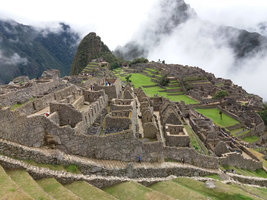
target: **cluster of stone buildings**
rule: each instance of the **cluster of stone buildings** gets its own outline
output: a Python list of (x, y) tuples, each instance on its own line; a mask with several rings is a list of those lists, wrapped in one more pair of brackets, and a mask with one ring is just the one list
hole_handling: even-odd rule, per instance
[[(263, 165), (256, 158), (249, 154), (244, 146), (236, 141), (232, 142), (231, 138), (208, 119), (193, 111), (193, 108), (182, 103), (174, 103), (162, 97), (156, 96), (152, 98), (148, 97), (141, 88), (135, 89), (128, 84), (123, 86), (119, 79), (95, 78), (89, 78), (85, 76), (77, 76), (60, 78), (58, 70), (51, 70), (46, 72), (37, 80), (32, 80), (22, 77), (5, 86), (1, 86), (0, 105), (0, 138), (29, 147), (48, 148), (57, 149), (65, 153), (92, 158), (110, 160), (137, 161), (140, 156), (142, 161), (153, 162), (162, 162), (167, 159), (183, 162), (206, 168), (217, 168), (219, 164), (231, 164), (242, 167), (227, 158), (234, 155), (244, 163), (249, 162), (252, 170), (259, 168)], [(203, 155), (196, 152), (192, 147), (189, 135), (185, 126), (190, 126), (210, 151), (210, 155)], [(14, 104), (20, 105), (15, 109), (11, 109)], [(179, 78), (174, 69), (172, 75)], [(113, 84), (105, 85), (106, 80)], [(170, 69), (164, 68), (165, 72)], [(44, 115), (49, 112), (49, 116)], [(244, 152), (247, 157), (243, 157)]]

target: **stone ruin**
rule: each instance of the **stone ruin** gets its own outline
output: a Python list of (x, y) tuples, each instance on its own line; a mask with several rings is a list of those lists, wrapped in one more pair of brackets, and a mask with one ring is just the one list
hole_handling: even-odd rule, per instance
[[(215, 126), (206, 118), (194, 112), (183, 103), (174, 103), (162, 97), (148, 97), (141, 88), (135, 90), (129, 83), (123, 87), (119, 79), (109, 80), (112, 84), (108, 86), (103, 85), (106, 79), (88, 79), (86, 84), (80, 84), (85, 77), (80, 76), (60, 78), (57, 70), (48, 70), (37, 80), (29, 80), (25, 77), (15, 80), (14, 85), (23, 80), (31, 84), (24, 87), (17, 85), (1, 87), (3, 94), (0, 95), (0, 138), (12, 142), (29, 147), (54, 149), (67, 154), (76, 155), (88, 158), (134, 162), (141, 156), (143, 161), (152, 162), (163, 162), (165, 158), (179, 161), (183, 160), (187, 163), (206, 168), (217, 168), (220, 162), (230, 162), (227, 156), (229, 152), (244, 152), (251, 157), (243, 145), (228, 137), (225, 131)], [(188, 116), (192, 128), (209, 150), (212, 156), (201, 155), (193, 149), (186, 129)], [(254, 168), (259, 167), (259, 163), (255, 157), (253, 161), (241, 161), (255, 163)], [(12, 111), (11, 106), (19, 102), (22, 104)]]

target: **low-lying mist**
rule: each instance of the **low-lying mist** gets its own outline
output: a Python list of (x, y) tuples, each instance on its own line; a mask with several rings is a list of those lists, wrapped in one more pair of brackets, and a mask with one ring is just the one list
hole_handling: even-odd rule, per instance
[[(138, 48), (140, 52), (144, 52), (138, 56), (144, 56), (151, 60), (157, 61), (158, 59), (167, 61), (165, 62), (200, 67), (209, 72), (213, 73), (218, 77), (230, 79), (236, 84), (240, 85), (250, 93), (256, 94), (267, 100), (267, 93), (266, 89), (267, 83), (267, 39), (257, 33), (252, 33), (232, 27), (223, 26), (200, 19), (188, 5), (186, 7), (182, 0), (167, 0), (175, 3), (167, 13), (165, 8), (158, 10), (154, 9), (150, 19), (146, 22), (134, 36), (131, 42), (129, 42), (127, 48), (118, 48), (122, 54), (126, 55)], [(166, 23), (171, 23), (176, 25), (170, 27), (166, 32), (162, 31), (162, 27), (166, 27)], [(185, 13), (191, 15), (176, 23), (180, 16), (185, 16)], [(133, 49), (130, 48), (131, 44), (135, 44)]]

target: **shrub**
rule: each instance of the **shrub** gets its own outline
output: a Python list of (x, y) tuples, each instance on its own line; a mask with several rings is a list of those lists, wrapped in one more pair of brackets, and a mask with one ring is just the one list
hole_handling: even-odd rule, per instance
[(66, 166), (65, 168), (67, 172), (75, 173), (79, 173), (79, 170), (77, 166), (73, 164)]

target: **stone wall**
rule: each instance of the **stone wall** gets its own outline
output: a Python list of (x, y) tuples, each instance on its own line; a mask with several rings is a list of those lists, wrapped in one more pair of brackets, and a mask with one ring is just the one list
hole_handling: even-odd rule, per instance
[(50, 112), (52, 113), (57, 112), (59, 117), (59, 122), (60, 126), (69, 125), (73, 128), (75, 127), (78, 122), (82, 121), (82, 114), (75, 109), (71, 104), (50, 103)]
[(257, 161), (255, 160), (249, 159), (245, 159), (241, 154), (233, 152), (225, 154), (224, 153), (223, 157), (219, 158), (219, 161), (220, 165), (227, 166), (232, 166), (244, 169), (253, 170), (261, 169), (263, 167), (262, 162)]
[(168, 147), (164, 147), (164, 154), (165, 158), (170, 159), (177, 161), (186, 163), (204, 168), (217, 169), (219, 165), (218, 158), (209, 156), (202, 155), (198, 153), (193, 149), (191, 148), (184, 148)]
[(83, 93), (85, 101), (90, 102), (95, 102), (100, 96), (104, 96), (105, 94), (106, 93), (102, 90), (96, 91), (90, 91), (84, 90)]
[(165, 138), (166, 140), (166, 145), (168, 146), (183, 147), (188, 147), (190, 143), (190, 139), (188, 135), (172, 135), (166, 134)]
[(121, 95), (122, 88), (121, 83), (121, 82), (118, 78), (113, 84), (112, 86), (104, 86), (98, 85), (94, 87), (94, 91), (95, 89), (96, 91), (104, 89), (105, 93), (108, 95), (109, 99), (115, 98), (119, 98)]
[(31, 98), (35, 96), (42, 95), (46, 93), (53, 88), (57, 87), (59, 84), (60, 83), (59, 80), (52, 80), (48, 82), (39, 83), (33, 82), (31, 83), (32, 85), (28, 87), (24, 88), (19, 88), (15, 91), (12, 91), (5, 94), (0, 95), (0, 105), (3, 106), (10, 106), (19, 103), (24, 103), (28, 101)]
[(42, 146), (44, 141), (43, 140), (45, 132), (45, 129), (43, 125), (43, 120), (49, 120), (42, 116), (37, 116), (29, 118), (22, 114), (17, 111), (12, 112), (9, 108), (5, 108), (0, 110), (0, 137), (4, 139), (12, 141), (28, 146), (34, 146), (38, 147)]

